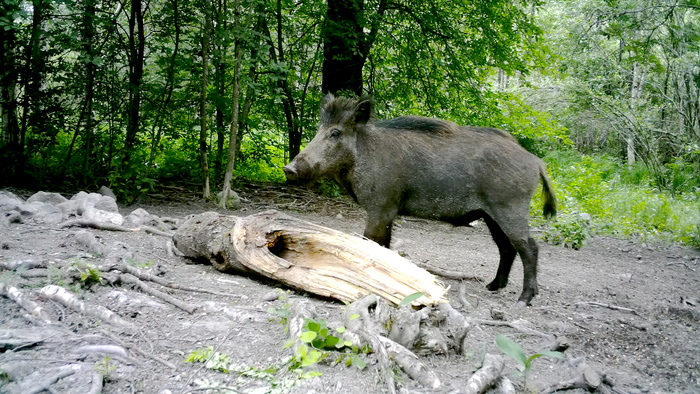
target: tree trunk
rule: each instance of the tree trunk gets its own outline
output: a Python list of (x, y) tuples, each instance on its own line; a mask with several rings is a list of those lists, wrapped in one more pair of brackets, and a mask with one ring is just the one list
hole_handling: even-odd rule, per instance
[(129, 101), (127, 127), (125, 141), (125, 151), (122, 163), (122, 167), (127, 167), (129, 163), (136, 140), (139, 129), (140, 117), (140, 107), (142, 95), (141, 91), (145, 51), (145, 43), (144, 22), (142, 4), (141, 0), (132, 0), (129, 22)]
[(253, 272), (315, 294), (348, 302), (354, 301), (365, 295), (373, 293), (396, 305), (406, 297), (417, 292), (424, 292), (423, 296), (412, 302), (412, 305), (433, 305), (446, 302), (445, 296), (446, 289), (438, 283), (435, 277), (394, 252), (371, 241), (297, 219), (275, 211), (268, 211), (246, 217), (224, 216), (211, 212), (195, 216), (184, 223), (173, 237), (175, 244), (187, 257), (208, 260), (217, 270), (226, 271), (231, 269), (249, 273)]
[(351, 92), (358, 96), (362, 94), (363, 86), (362, 71), (366, 58), (364, 40), (365, 36), (364, 27), (360, 21), (364, 7), (364, 0), (328, 0), (327, 12), (322, 31), (324, 46), (324, 55), (322, 85), (322, 93), (334, 93), (342, 91)]
[[(240, 87), (240, 80), (242, 53), (242, 40), (239, 36), (235, 43), (234, 56), (234, 72), (232, 106), (232, 112), (230, 127), (229, 146), (227, 164), (224, 178), (222, 195), (219, 202), (220, 207), (226, 208), (231, 192), (231, 188), (232, 174), (235, 162), (235, 156), (237, 140), (239, 121)], [(234, 31), (240, 32), (240, 0), (236, 0), (235, 4), (235, 8), (237, 16), (235, 23)]]
[[(21, 155), (22, 149), (20, 142), (20, 130), (17, 115), (17, 109), (18, 105), (16, 87), (16, 82), (18, 78), (18, 72), (16, 54), (16, 33), (13, 25), (10, 29), (0, 29), (0, 50), (3, 54), (0, 58), (0, 113), (2, 124), (2, 137), (0, 147), (0, 176), (3, 180), (0, 185), (12, 178), (17, 157)], [(10, 15), (19, 10), (19, 2), (0, 5), (0, 9), (6, 15)]]
[(170, 60), (166, 83), (164, 97), (162, 103), (154, 121), (151, 134), (152, 136), (150, 157), (149, 158), (149, 163), (154, 163), (156, 156), (162, 133), (161, 121), (162, 121), (165, 110), (166, 111), (171, 99), (174, 87), (174, 77), (176, 66), (176, 60), (178, 55), (180, 38), (179, 11), (178, 0), (172, 0), (173, 10), (173, 23), (175, 32), (174, 41), (174, 48)]
[(203, 197), (210, 200), (211, 196), (209, 181), (209, 175), (207, 137), (207, 113), (206, 108), (208, 84), (209, 52), (212, 25), (211, 4), (206, 0), (204, 7), (205, 16), (205, 24), (202, 43), (202, 72), (200, 96), (200, 132), (199, 136), (200, 154), (200, 166), (202, 173), (204, 183), (203, 188)]
[(94, 92), (95, 74), (96, 66), (94, 62), (96, 55), (96, 51), (94, 45), (95, 28), (94, 21), (96, 10), (96, 0), (85, 0), (84, 5), (85, 7), (83, 15), (83, 48), (84, 52), (87, 57), (86, 67), (85, 108), (86, 114), (85, 129), (84, 127), (85, 143), (84, 147), (85, 153), (82, 168), (83, 182), (86, 184), (88, 180), (90, 158), (92, 154), (94, 134), (93, 129), (93, 110)]

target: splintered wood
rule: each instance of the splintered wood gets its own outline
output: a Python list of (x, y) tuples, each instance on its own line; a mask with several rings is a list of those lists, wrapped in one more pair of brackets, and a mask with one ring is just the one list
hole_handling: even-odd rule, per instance
[(294, 218), (276, 211), (267, 211), (246, 217), (224, 216), (211, 211), (192, 217), (182, 225), (173, 238), (178, 249), (188, 257), (208, 260), (218, 269), (224, 271), (231, 269), (247, 272), (253, 272), (314, 294), (347, 302), (352, 302), (368, 294), (375, 294), (396, 305), (407, 296), (417, 292), (424, 292), (423, 296), (411, 303), (416, 306), (427, 306), (445, 302), (444, 294), (446, 290), (433, 275), (392, 251), (366, 239)]

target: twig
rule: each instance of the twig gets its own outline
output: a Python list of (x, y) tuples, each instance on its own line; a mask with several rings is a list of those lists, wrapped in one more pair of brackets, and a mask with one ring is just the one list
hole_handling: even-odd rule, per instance
[(92, 220), (84, 219), (72, 219), (74, 220), (69, 220), (61, 224), (60, 228), (70, 227), (74, 226), (95, 228), (96, 229), (110, 231), (133, 232), (138, 230), (129, 228), (109, 222), (100, 222)]
[(61, 287), (54, 285), (47, 285), (40, 290), (40, 294), (48, 299), (55, 300), (67, 307), (84, 314), (97, 318), (110, 324), (128, 329), (134, 329), (136, 325), (123, 319), (117, 314), (102, 306), (96, 305), (81, 301), (67, 290)]
[(619, 306), (611, 304), (607, 304), (596, 302), (588, 301), (584, 301), (582, 302), (578, 302), (574, 305), (588, 305), (601, 307), (606, 308), (613, 310), (615, 310), (632, 313), (636, 315), (640, 315), (636, 310)]
[(176, 369), (176, 366), (160, 357), (150, 353), (145, 352), (138, 347), (125, 342), (120, 339), (114, 335), (103, 330), (103, 334), (110, 338), (110, 339), (118, 344), (124, 348), (128, 349), (144, 357), (151, 359), (160, 363), (171, 369)]
[(71, 352), (81, 354), (92, 353), (105, 354), (128, 363), (136, 365), (140, 365), (139, 361), (128, 355), (125, 348), (121, 346), (111, 345), (86, 345), (75, 349)]
[(462, 306), (462, 309), (466, 311), (473, 310), (473, 308), (469, 302), (468, 302), (466, 294), (466, 284), (464, 281), (460, 283), (458, 294), (458, 299)]
[(162, 231), (158, 229), (146, 226), (141, 226), (140, 228), (136, 228), (131, 231), (138, 231), (142, 230), (145, 232), (153, 234), (158, 235), (169, 237), (173, 237), (173, 234), (168, 232)]
[(171, 282), (159, 277), (142, 271), (137, 268), (125, 264), (121, 264), (110, 268), (126, 273), (131, 274), (139, 279), (152, 282), (168, 288), (191, 292), (196, 292), (228, 297), (240, 297), (240, 295), (230, 294), (217, 292), (210, 290), (190, 287)]
[(694, 272), (695, 272), (695, 269), (691, 267), (687, 264), (684, 262), (673, 262), (666, 264), (667, 267), (673, 265), (677, 265), (677, 264), (685, 266), (688, 269)]
[(143, 282), (137, 278), (128, 274), (121, 274), (120, 278), (122, 282), (131, 284), (135, 285), (140, 288), (144, 292), (161, 299), (191, 314), (195, 312), (197, 308), (196, 307), (178, 299), (169, 295), (169, 294), (156, 290), (147, 285)]
[(423, 264), (418, 263), (417, 265), (432, 274), (443, 277), (443, 278), (459, 280), (475, 280), (479, 281), (482, 279), (477, 276), (460, 272), (446, 270), (441, 268), (433, 267)]
[(526, 321), (520, 319), (513, 322), (490, 320), (485, 320), (475, 319), (474, 322), (478, 324), (493, 326), (506, 326), (514, 329), (522, 333), (529, 334), (537, 336), (548, 339), (552, 341), (555, 340), (555, 336), (551, 334), (544, 333), (524, 326), (523, 323)]

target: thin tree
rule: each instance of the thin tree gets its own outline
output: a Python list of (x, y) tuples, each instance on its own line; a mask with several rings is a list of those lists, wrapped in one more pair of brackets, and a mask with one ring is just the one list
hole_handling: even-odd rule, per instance
[(202, 48), (202, 72), (200, 92), (200, 127), (199, 140), (200, 166), (203, 178), (203, 198), (210, 199), (211, 195), (209, 182), (210, 174), (209, 176), (207, 136), (207, 112), (206, 108), (207, 104), (208, 79), (209, 57), (209, 50), (212, 26), (212, 20), (211, 3), (207, 0), (205, 0), (204, 8), (205, 14), (205, 25), (203, 33)]

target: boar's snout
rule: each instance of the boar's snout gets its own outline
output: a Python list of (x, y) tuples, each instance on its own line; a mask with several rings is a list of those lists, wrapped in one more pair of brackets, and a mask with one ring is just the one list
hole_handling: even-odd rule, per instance
[(293, 181), (298, 179), (298, 174), (296, 169), (292, 162), (289, 164), (283, 167), (283, 170), (288, 180)]

